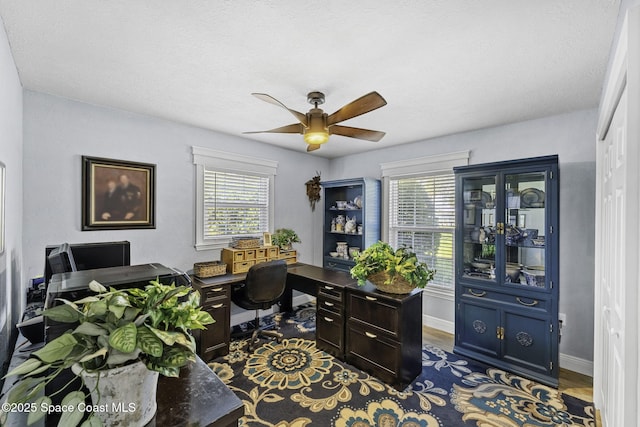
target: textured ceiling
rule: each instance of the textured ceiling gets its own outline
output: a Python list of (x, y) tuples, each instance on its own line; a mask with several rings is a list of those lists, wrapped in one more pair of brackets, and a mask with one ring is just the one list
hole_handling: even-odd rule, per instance
[[(597, 106), (604, 76), (619, 6), (618, 0), (443, 0), (367, 1), (125, 0), (0, 0), (0, 8), (23, 87), (90, 103), (156, 116), (239, 136), (243, 131), (264, 130), (296, 122), (288, 112), (250, 96), (251, 92), (266, 92), (293, 109), (307, 112), (306, 93), (316, 89), (326, 94), (325, 111), (329, 113), (373, 89), (385, 97), (389, 105), (343, 124), (388, 132), (379, 143), (336, 136), (312, 155), (333, 157), (450, 134)], [(259, 141), (301, 151), (306, 148), (301, 135), (245, 135)]]

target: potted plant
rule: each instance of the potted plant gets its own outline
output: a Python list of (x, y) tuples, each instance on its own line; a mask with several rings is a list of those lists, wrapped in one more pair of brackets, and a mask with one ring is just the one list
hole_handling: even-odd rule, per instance
[(387, 243), (378, 241), (353, 257), (356, 263), (350, 270), (352, 277), (358, 279), (358, 285), (363, 286), (367, 280), (375, 284), (377, 288), (385, 292), (402, 294), (411, 292), (413, 288), (424, 288), (433, 278), (436, 270), (430, 270), (425, 263), (419, 261), (415, 253), (405, 247), (401, 247), (395, 250)]
[[(22, 403), (29, 402), (36, 411), (30, 413), (27, 420), (30, 425), (43, 417), (52, 404), (53, 394), (66, 393), (61, 404), (78, 408), (73, 411), (62, 411), (59, 426), (75, 426), (81, 422), (85, 414), (90, 413), (83, 426), (110, 425), (145, 425), (154, 415), (157, 407), (155, 399), (158, 374), (177, 378), (182, 367), (195, 359), (196, 344), (190, 330), (203, 328), (214, 321), (210, 314), (200, 309), (200, 295), (187, 286), (164, 285), (156, 279), (144, 288), (118, 289), (107, 289), (96, 281), (90, 282), (89, 287), (95, 294), (74, 302), (62, 300), (63, 304), (44, 310), (43, 315), (55, 321), (72, 324), (71, 329), (31, 354), (27, 360), (5, 376), (23, 375), (8, 394), (8, 402)], [(68, 390), (69, 384), (49, 396), (43, 395), (46, 384), (70, 367), (90, 392), (94, 411), (82, 410), (86, 397), (83, 391)], [(129, 405), (122, 411), (114, 410), (113, 403)], [(134, 402), (135, 397), (147, 398), (146, 402)], [(148, 390), (143, 390), (140, 386), (148, 386)]]
[(277, 246), (278, 246), (283, 250), (287, 251), (292, 249), (292, 243), (301, 243), (300, 238), (294, 230), (285, 228), (281, 228), (276, 230), (272, 237), (272, 243)]

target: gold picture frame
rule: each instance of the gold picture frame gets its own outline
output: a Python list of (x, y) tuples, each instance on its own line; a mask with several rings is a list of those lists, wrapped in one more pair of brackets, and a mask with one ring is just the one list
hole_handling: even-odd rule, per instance
[(157, 165), (119, 160), (82, 156), (82, 231), (113, 229), (155, 229), (155, 172)]

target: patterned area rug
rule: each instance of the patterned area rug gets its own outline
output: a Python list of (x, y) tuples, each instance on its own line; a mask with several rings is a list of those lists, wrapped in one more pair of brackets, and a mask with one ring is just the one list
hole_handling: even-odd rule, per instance
[[(595, 426), (593, 405), (561, 393), (554, 389), (521, 377), (462, 358), (429, 345), (424, 346), (422, 352), (422, 372), (409, 387), (400, 392), (366, 373), (343, 362), (316, 348), (314, 339), (315, 325), (315, 307), (307, 305), (281, 317), (268, 316), (260, 321), (268, 324), (278, 322), (286, 338), (280, 343), (265, 341), (251, 354), (247, 353), (247, 339), (232, 341), (230, 354), (209, 363), (211, 368), (245, 404), (245, 414), (239, 426), (256, 426), (300, 427), (309, 425), (320, 426), (355, 427), (376, 426), (397, 427), (452, 427), (463, 426), (490, 427)], [(246, 330), (246, 324), (235, 331)]]

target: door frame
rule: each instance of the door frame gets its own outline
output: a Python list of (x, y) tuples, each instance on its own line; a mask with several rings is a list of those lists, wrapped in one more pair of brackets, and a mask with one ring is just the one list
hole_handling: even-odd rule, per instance
[[(640, 342), (636, 333), (640, 328), (640, 318), (637, 313), (640, 302), (640, 295), (637, 284), (640, 277), (640, 228), (638, 217), (640, 205), (640, 13), (640, 7), (629, 8), (623, 23), (602, 98), (597, 129), (597, 143), (596, 214), (594, 324), (594, 403), (596, 408), (612, 411), (621, 409), (621, 413), (617, 414), (623, 425), (635, 425), (639, 415), (640, 401), (640, 371), (638, 367), (640, 359)], [(603, 273), (599, 263), (603, 258), (603, 239), (608, 238), (603, 233), (604, 214), (601, 199), (601, 185), (604, 180), (603, 174), (605, 157), (601, 146), (606, 137), (621, 97), (625, 89), (627, 93), (626, 127), (627, 139), (625, 191), (624, 228), (627, 240), (624, 248), (619, 248), (624, 257), (623, 266), (627, 282), (623, 284), (625, 295), (625, 307), (620, 338), (623, 342), (623, 352), (625, 371), (623, 383), (619, 385), (619, 401), (616, 408), (605, 408), (607, 397), (603, 387), (607, 373), (604, 369), (605, 363), (602, 351), (606, 341), (602, 331), (602, 326), (605, 321), (603, 312), (602, 283), (600, 279)], [(610, 334), (619, 334), (619, 331), (610, 330)]]

